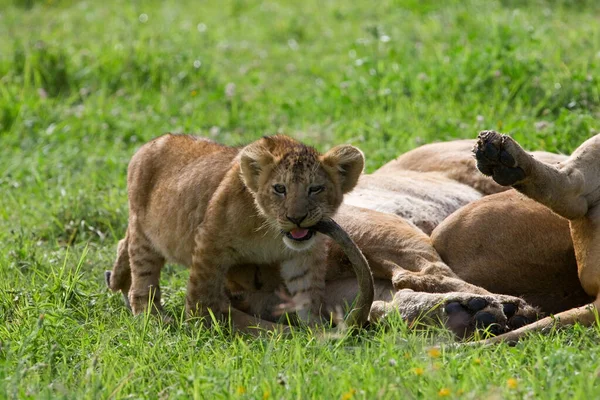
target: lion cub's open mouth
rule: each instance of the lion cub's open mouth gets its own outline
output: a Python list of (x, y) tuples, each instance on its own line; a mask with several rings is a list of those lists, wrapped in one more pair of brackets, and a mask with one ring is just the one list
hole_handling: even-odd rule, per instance
[(295, 241), (303, 241), (308, 240), (313, 237), (315, 231), (311, 229), (303, 228), (296, 228), (285, 233), (286, 237)]

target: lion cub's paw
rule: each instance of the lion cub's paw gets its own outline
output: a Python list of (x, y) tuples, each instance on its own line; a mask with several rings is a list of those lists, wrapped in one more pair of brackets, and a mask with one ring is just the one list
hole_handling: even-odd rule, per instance
[(511, 137), (492, 131), (481, 131), (478, 136), (478, 140), (473, 150), (477, 163), (477, 168), (484, 174), (492, 177), (494, 181), (503, 186), (509, 186), (519, 182), (526, 178), (526, 174), (523, 168), (526, 163), (529, 156)]

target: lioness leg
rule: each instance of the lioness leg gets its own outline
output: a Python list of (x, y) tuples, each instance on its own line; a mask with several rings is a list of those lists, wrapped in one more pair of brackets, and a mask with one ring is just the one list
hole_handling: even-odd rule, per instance
[(571, 309), (555, 315), (541, 319), (535, 322), (517, 329), (492, 338), (476, 342), (473, 344), (491, 344), (503, 342), (513, 344), (519, 341), (522, 337), (528, 333), (547, 330), (555, 326), (564, 326), (579, 323), (585, 326), (589, 326), (596, 322), (597, 317), (600, 307), (600, 299), (588, 305)]
[(131, 270), (131, 285), (128, 296), (132, 311), (136, 315), (142, 313), (147, 309), (149, 304), (152, 304), (151, 309), (152, 314), (162, 311), (160, 289), (159, 283), (161, 270), (165, 263), (164, 257), (155, 250), (149, 241), (142, 233), (135, 230), (129, 229), (128, 236), (128, 246), (129, 262)]
[[(515, 188), (550, 208), (558, 214), (570, 219), (570, 226), (578, 267), (579, 278), (585, 291), (596, 299), (592, 304), (559, 313), (553, 318), (546, 318), (516, 331), (506, 336), (502, 335), (492, 341), (514, 341), (527, 332), (539, 330), (552, 326), (557, 319), (557, 324), (564, 325), (578, 322), (588, 325), (595, 321), (600, 303), (600, 249), (598, 245), (600, 241), (600, 177), (600, 135), (595, 136), (585, 142), (574, 152), (570, 158), (555, 168), (534, 160), (526, 154), (514, 140), (494, 132), (481, 132), (475, 156), (482, 162), (478, 166), (484, 173), (493, 175), (496, 182), (500, 180), (506, 184), (513, 184)], [(506, 179), (511, 176), (518, 176), (517, 179)]]
[(582, 217), (588, 212), (588, 207), (598, 201), (600, 197), (600, 164), (598, 160), (600, 149), (600, 136), (596, 136), (588, 140), (573, 153), (567, 160), (555, 166), (547, 164), (537, 160), (523, 149), (518, 143), (508, 136), (491, 131), (484, 131), (479, 134), (479, 138), (475, 150), (477, 161), (477, 166), (482, 173), (492, 176), (497, 183), (506, 186), (512, 185), (516, 189), (535, 200), (545, 205), (561, 216), (571, 220)]
[(600, 238), (600, 207), (596, 206), (589, 211), (585, 217), (571, 221), (571, 231), (576, 252), (579, 276), (582, 286), (589, 295), (597, 297), (595, 301), (588, 305), (561, 312), (552, 317), (548, 317), (505, 335), (501, 335), (484, 343), (494, 343), (502, 341), (515, 342), (527, 333), (547, 329), (553, 326), (560, 326), (578, 323), (588, 326), (595, 322), (600, 308), (600, 249), (598, 245)]
[[(490, 294), (490, 292), (478, 286), (470, 284), (459, 278), (452, 272), (448, 266), (441, 262), (433, 262), (422, 260), (424, 264), (419, 271), (409, 271), (392, 261), (387, 259), (380, 259), (377, 257), (371, 257), (369, 261), (375, 271), (376, 276), (380, 278), (387, 278), (391, 279), (393, 286), (396, 290), (409, 289), (420, 292), (441, 293), (456, 291), (461, 291), (476, 294)], [(419, 262), (415, 262), (414, 266), (419, 266)]]
[[(474, 316), (477, 326), (484, 327), (491, 324), (498, 324), (505, 320), (509, 329), (517, 329), (535, 320), (538, 316), (538, 311), (520, 298), (506, 295), (493, 294), (481, 287), (466, 282), (454, 275), (443, 275), (437, 271), (449, 268), (446, 264), (427, 266), (417, 273), (408, 271), (399, 272), (393, 282), (397, 290), (409, 289), (416, 292), (435, 293), (441, 293), (460, 292), (465, 294), (459, 303), (463, 305), (464, 311), (473, 314), (478, 313)], [(486, 298), (494, 298), (494, 302), (487, 302)], [(445, 304), (448, 300), (442, 295)], [(457, 311), (458, 307), (451, 310)], [(497, 304), (501, 306), (496, 308)]]
[[(430, 238), (414, 226), (398, 216), (343, 205), (337, 217), (342, 226), (350, 233), (367, 258), (375, 278), (391, 282), (395, 291), (411, 288), (410, 294), (429, 292), (432, 296), (417, 296), (417, 301), (409, 303), (413, 307), (422, 299), (428, 299), (421, 303), (420, 310), (425, 313), (433, 299), (444, 302), (445, 297), (440, 293), (455, 292), (465, 293), (460, 304), (466, 304), (471, 300), (476, 304), (484, 304), (480, 309), (465, 305), (463, 316), (468, 315), (467, 325), (476, 326), (476, 313), (488, 307), (489, 314), (481, 317), (481, 323), (506, 325), (507, 317), (509, 328), (517, 328), (528, 322), (537, 319), (537, 311), (523, 300), (516, 297), (493, 294), (482, 288), (464, 281), (455, 274), (442, 260), (433, 246)], [(336, 245), (330, 247), (329, 257), (328, 281), (337, 280), (343, 273), (344, 256)], [(496, 298), (494, 302), (481, 301), (485, 296)], [(404, 307), (399, 301), (391, 307)]]

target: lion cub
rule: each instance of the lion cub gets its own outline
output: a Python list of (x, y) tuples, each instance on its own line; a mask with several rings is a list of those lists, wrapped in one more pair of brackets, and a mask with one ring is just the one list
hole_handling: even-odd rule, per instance
[(142, 312), (152, 303), (154, 312), (161, 310), (159, 281), (161, 268), (168, 261), (189, 266), (190, 274), (186, 297), (187, 315), (206, 315), (208, 308), (217, 314), (227, 313), (230, 303), (225, 291), (226, 273), (231, 266), (247, 264), (280, 264), (282, 277), (291, 295), (306, 298), (308, 305), (297, 312), (299, 317), (307, 322), (320, 320), (325, 285), (326, 259), (325, 237), (313, 229), (318, 222), (333, 215), (341, 204), (344, 194), (353, 189), (364, 167), (364, 158), (361, 151), (350, 145), (337, 146), (321, 156), (315, 149), (286, 136), (265, 137), (242, 148), (227, 147), (208, 140), (182, 135), (166, 134), (144, 145), (132, 158), (128, 170), (129, 221), (125, 238), (119, 242), (116, 261), (112, 272), (107, 273), (108, 286), (114, 291), (121, 290), (127, 297), (134, 315)]

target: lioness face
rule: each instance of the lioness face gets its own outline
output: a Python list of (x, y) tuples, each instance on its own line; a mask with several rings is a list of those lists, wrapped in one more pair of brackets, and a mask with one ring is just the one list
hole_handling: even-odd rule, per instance
[(311, 228), (324, 218), (333, 216), (343, 199), (343, 194), (351, 190), (356, 183), (364, 165), (364, 158), (360, 150), (348, 145), (335, 147), (324, 155), (319, 154), (314, 148), (307, 146), (286, 137), (275, 136), (264, 138), (248, 146), (241, 152), (241, 171), (243, 180), (254, 196), (256, 205), (271, 226), (281, 232), (284, 243), (293, 250), (307, 250), (314, 242), (316, 232)]

